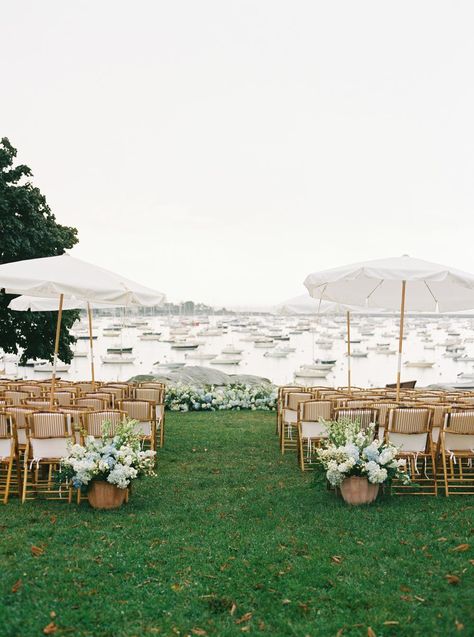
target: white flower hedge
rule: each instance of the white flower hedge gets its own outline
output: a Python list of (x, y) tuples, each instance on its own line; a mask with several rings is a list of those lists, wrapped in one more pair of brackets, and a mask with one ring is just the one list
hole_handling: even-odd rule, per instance
[(201, 387), (180, 384), (172, 386), (168, 386), (166, 392), (165, 407), (172, 411), (206, 411), (229, 410), (264, 410), (268, 411), (275, 410), (276, 406), (277, 390), (273, 385), (255, 385), (235, 384), (217, 387), (212, 385)]

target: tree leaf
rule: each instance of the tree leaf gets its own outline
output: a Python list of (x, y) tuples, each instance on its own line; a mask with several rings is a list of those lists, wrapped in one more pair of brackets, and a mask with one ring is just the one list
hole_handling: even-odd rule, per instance
[(247, 612), (234, 622), (236, 623), (234, 624), (240, 624), (249, 621), (252, 617), (253, 613), (249, 612)]
[(44, 554), (44, 552), (45, 552), (43, 548), (33, 545), (32, 547), (31, 545), (31, 550), (32, 554), (36, 557), (38, 557)]
[(466, 543), (462, 544), (461, 544), (451, 550), (454, 552), (463, 552), (467, 551), (470, 547), (470, 545)]
[(460, 582), (460, 578), (458, 576), (450, 574), (446, 574), (448, 575), (445, 575), (445, 579), (447, 580), (449, 584), (456, 585)]
[(15, 593), (21, 588), (22, 584), (22, 579), (20, 578), (14, 583), (11, 589), (11, 593)]

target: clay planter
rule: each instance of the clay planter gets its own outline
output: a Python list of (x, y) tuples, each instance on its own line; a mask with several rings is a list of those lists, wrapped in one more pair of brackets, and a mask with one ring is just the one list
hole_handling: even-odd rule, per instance
[(368, 504), (374, 501), (378, 495), (379, 485), (370, 483), (366, 477), (351, 476), (343, 481), (340, 487), (340, 490), (343, 498), (346, 503), (352, 505), (357, 505)]
[(93, 481), (89, 487), (87, 494), (90, 505), (96, 509), (110, 509), (119, 508), (125, 500), (127, 493), (127, 489), (121, 489), (105, 481)]

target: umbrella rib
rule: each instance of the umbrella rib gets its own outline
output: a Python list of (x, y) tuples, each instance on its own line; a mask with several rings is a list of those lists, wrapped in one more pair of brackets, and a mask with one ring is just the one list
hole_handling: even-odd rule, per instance
[(382, 279), (375, 287), (366, 297), (367, 302), (371, 296), (378, 288), (378, 287), (384, 283), (384, 279)]
[(439, 305), (438, 299), (436, 297), (433, 293), (430, 287), (426, 281), (425, 279), (424, 281), (423, 281), (425, 285), (430, 293), (437, 306)]

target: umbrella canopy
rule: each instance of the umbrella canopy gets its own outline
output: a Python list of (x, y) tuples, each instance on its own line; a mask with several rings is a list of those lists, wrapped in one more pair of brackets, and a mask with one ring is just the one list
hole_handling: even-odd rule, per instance
[(346, 312), (349, 308), (340, 304), (328, 301), (313, 298), (307, 294), (303, 294), (287, 300), (274, 307), (274, 312), (281, 315), (306, 315), (339, 313)]
[(443, 312), (470, 309), (474, 308), (474, 275), (449, 267), (409, 257), (405, 256), (357, 263), (311, 274), (305, 279), (304, 284), (312, 297), (361, 306), (396, 310), (400, 307), (400, 321), (399, 350), (397, 372), (397, 401), (400, 395), (401, 363), (402, 359), (404, 316), (406, 311), (438, 311)]
[[(9, 303), (8, 308), (14, 311), (28, 311), (35, 312), (58, 311), (58, 303), (57, 298), (47, 298), (23, 295), (15, 298)], [(88, 302), (84, 300), (72, 298), (66, 298), (63, 302), (63, 310), (73, 310), (77, 309), (88, 310)], [(113, 304), (99, 303), (91, 303), (90, 306), (93, 309), (105, 309), (119, 307)]]
[(401, 282), (406, 281), (405, 311), (436, 311), (443, 312), (470, 309), (474, 308), (474, 275), (449, 267), (405, 256), (358, 263), (313, 273), (306, 278), (304, 283), (311, 296), (336, 302), (373, 308), (396, 310), (400, 309), (400, 298)]
[(7, 293), (53, 298), (57, 298), (62, 294), (66, 297), (81, 299), (91, 302), (107, 303), (117, 305), (160, 305), (166, 297), (161, 293), (146, 287), (110, 271), (65, 254), (64, 255), (14, 262), (0, 265), (0, 289), (4, 288)]

